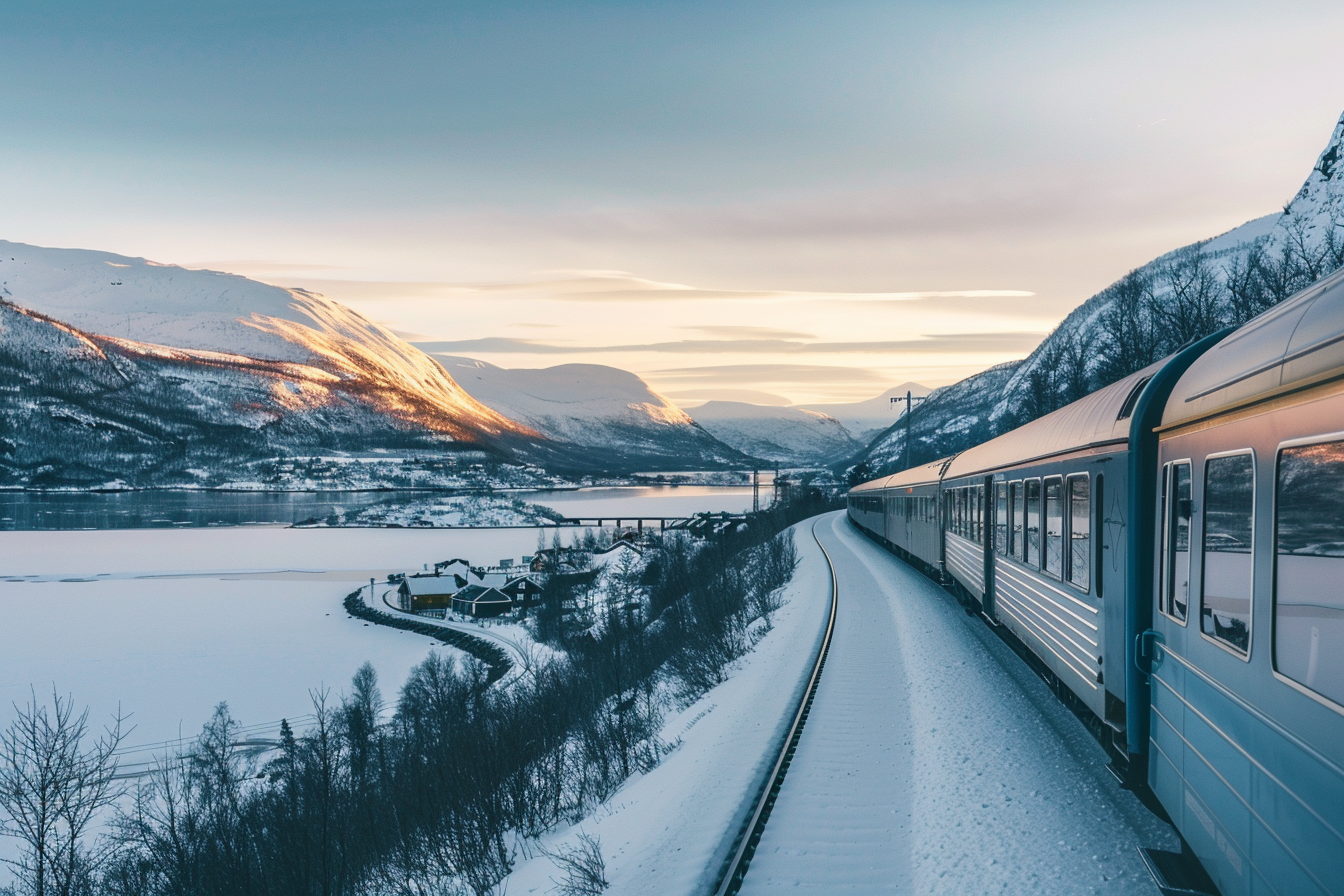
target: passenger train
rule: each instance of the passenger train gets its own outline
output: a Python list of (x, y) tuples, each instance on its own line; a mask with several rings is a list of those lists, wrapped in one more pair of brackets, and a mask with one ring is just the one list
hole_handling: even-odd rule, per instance
[(1042, 672), (1105, 732), (1117, 775), (1157, 800), (1222, 895), (1344, 896), (1344, 273), (1339, 271), (1247, 323), (1204, 340), (1044, 417), (952, 457), (856, 486), (848, 495), (848, 517), (874, 540), (955, 588), (967, 605), (1036, 658)]

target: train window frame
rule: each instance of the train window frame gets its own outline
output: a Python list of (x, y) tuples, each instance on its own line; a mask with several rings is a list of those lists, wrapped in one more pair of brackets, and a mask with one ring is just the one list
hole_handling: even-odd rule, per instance
[[(1024, 497), (1023, 538), (1023, 562), (1025, 566), (1037, 570), (1041, 569), (1041, 560), (1043, 543), (1041, 539), (1041, 524), (1043, 505), (1043, 490), (1041, 477), (1032, 477), (1023, 479)], [(1036, 495), (1036, 527), (1037, 537), (1034, 558), (1030, 556), (1030, 530), (1032, 494), (1034, 484)]]
[[(1091, 543), (1095, 538), (1096, 529), (1093, 524), (1094, 515), (1093, 486), (1091, 475), (1087, 472), (1067, 474), (1064, 478), (1063, 502), (1066, 508), (1064, 516), (1064, 543), (1065, 547), (1063, 561), (1064, 579), (1070, 586), (1084, 594), (1090, 594), (1092, 582), (1094, 578), (1093, 564), (1094, 551)], [(1083, 585), (1074, 580), (1073, 548), (1074, 516), (1073, 511), (1072, 484), (1080, 481), (1087, 482), (1088, 500), (1087, 514), (1089, 529), (1089, 546), (1086, 552), (1087, 562), (1087, 582)]]
[[(1193, 458), (1186, 457), (1173, 459), (1163, 464), (1161, 477), (1162, 481), (1159, 502), (1159, 510), (1161, 514), (1161, 524), (1158, 528), (1161, 539), (1158, 554), (1160, 564), (1157, 600), (1159, 614), (1180, 627), (1187, 627), (1190, 615), (1190, 595), (1187, 590), (1185, 617), (1179, 617), (1167, 609), (1175, 604), (1168, 592), (1171, 578), (1174, 573), (1175, 556), (1169, 556), (1169, 529), (1175, 504), (1167, 501), (1176, 467), (1183, 465), (1189, 468), (1191, 480), (1191, 529), (1187, 537), (1192, 540), (1194, 519), (1193, 504)], [(1186, 564), (1187, 589), (1190, 571), (1193, 567), (1191, 563), (1192, 545), (1188, 544)]]
[[(1010, 493), (1009, 558), (1025, 563), (1025, 493), (1022, 479), (1010, 481)], [(1019, 521), (1022, 527), (1020, 531), (1017, 527)]]
[(1011, 512), (1009, 484), (1006, 480), (996, 480), (994, 484), (994, 547), (995, 553), (1001, 556), (1007, 556), (1010, 552), (1011, 540), (1010, 536), (1011, 528), (1010, 516)]
[(1270, 640), (1271, 672), (1275, 679), (1339, 715), (1344, 715), (1344, 701), (1337, 701), (1278, 671), (1278, 599), (1279, 559), (1278, 555), (1279, 529), (1279, 495), (1278, 480), (1283, 450), (1335, 442), (1344, 442), (1344, 430), (1290, 439), (1280, 442), (1274, 452), (1273, 477), (1274, 485), (1269, 498), (1272, 527), (1272, 536), (1270, 553), (1271, 571), (1270, 608)]
[[(1064, 477), (1060, 475), (1049, 475), (1042, 477), (1041, 498), (1041, 525), (1040, 548), (1041, 552), (1040, 569), (1043, 574), (1061, 582), (1066, 581), (1064, 551), (1066, 540), (1066, 519), (1064, 511)], [(1048, 566), (1049, 548), (1049, 524), (1050, 490), (1053, 485), (1056, 489), (1056, 501), (1059, 513), (1060, 531), (1058, 535), (1060, 542), (1060, 551), (1057, 569)]]
[[(1201, 638), (1244, 662), (1249, 663), (1254, 644), (1255, 625), (1254, 620), (1256, 602), (1255, 597), (1256, 547), (1255, 529), (1260, 507), (1258, 481), (1259, 469), (1258, 458), (1253, 447), (1206, 454), (1203, 464), (1203, 473), (1198, 509), (1200, 545), (1199, 631)], [(1207, 588), (1207, 550), (1206, 546), (1208, 501), (1207, 492), (1210, 461), (1239, 456), (1250, 456), (1252, 464), (1252, 500), (1251, 523), (1251, 591), (1249, 600), (1247, 646), (1244, 653), (1221, 639), (1204, 631), (1203, 622), (1205, 595)], [(1192, 526), (1191, 536), (1192, 548), (1194, 531)]]

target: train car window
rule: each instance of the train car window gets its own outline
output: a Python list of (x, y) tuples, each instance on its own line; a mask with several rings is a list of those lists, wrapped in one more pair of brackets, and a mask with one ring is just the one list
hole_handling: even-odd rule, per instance
[(1006, 555), (1009, 550), (1008, 534), (1009, 530), (1008, 503), (1008, 484), (1001, 482), (995, 485), (995, 550), (1002, 555)]
[(1024, 480), (1026, 513), (1024, 529), (1025, 563), (1039, 567), (1041, 558), (1040, 527), (1041, 505), (1041, 481), (1037, 479)]
[(1162, 612), (1183, 624), (1188, 614), (1190, 553), (1189, 537), (1192, 505), (1191, 488), (1191, 471), (1189, 462), (1167, 464), (1163, 484), (1162, 600)]
[(982, 522), (980, 518), (981, 510), (985, 505), (984, 498), (981, 498), (981, 487), (977, 485), (970, 489), (970, 540), (977, 544), (982, 544), (980, 533), (980, 526)]
[(1044, 480), (1045, 502), (1045, 533), (1043, 557), (1043, 569), (1056, 576), (1061, 576), (1063, 569), (1063, 480), (1059, 477), (1049, 477)]
[(1010, 531), (1010, 552), (1013, 557), (1020, 560), (1024, 559), (1024, 547), (1025, 543), (1024, 532), (1025, 523), (1024, 508), (1024, 491), (1021, 481), (1010, 483), (1011, 524)]
[(1203, 506), (1203, 570), (1201, 586), (1201, 632), (1244, 656), (1249, 652), (1251, 618), (1253, 567), (1252, 535), (1254, 515), (1255, 467), (1252, 453), (1210, 458), (1206, 461)]
[(1276, 480), (1274, 644), (1274, 663), (1276, 671), (1335, 703), (1344, 705), (1344, 587), (1344, 512), (1344, 440), (1282, 449), (1279, 456)]
[(1086, 474), (1069, 476), (1066, 482), (1066, 498), (1069, 522), (1068, 530), (1067, 575), (1070, 583), (1085, 591), (1090, 588), (1091, 523), (1090, 480)]

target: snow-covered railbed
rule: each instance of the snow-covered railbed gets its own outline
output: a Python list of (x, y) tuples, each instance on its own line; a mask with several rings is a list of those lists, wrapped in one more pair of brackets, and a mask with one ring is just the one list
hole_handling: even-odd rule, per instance
[(835, 565), (839, 589), (839, 611), (830, 654), (807, 725), (742, 888), (744, 895), (777, 891), (878, 893), (1152, 894), (1154, 888), (1135, 850), (1139, 844), (1175, 848), (1174, 835), (1109, 776), (1103, 750), (1010, 649), (928, 580), (859, 535), (837, 513), (817, 527)]

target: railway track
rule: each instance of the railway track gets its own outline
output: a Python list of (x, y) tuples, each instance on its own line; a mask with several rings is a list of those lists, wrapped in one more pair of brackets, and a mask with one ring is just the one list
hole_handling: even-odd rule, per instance
[(838, 607), (838, 581), (833, 563), (816, 530), (817, 520), (813, 520), (812, 533), (827, 562), (831, 583), (831, 604), (826, 629), (808, 680), (795, 711), (793, 720), (779, 746), (771, 770), (761, 783), (744, 822), (736, 833), (731, 851), (720, 872), (714, 892), (715, 896), (736, 896), (742, 885), (797, 747), (812, 706), (829, 651), (834, 631)]

